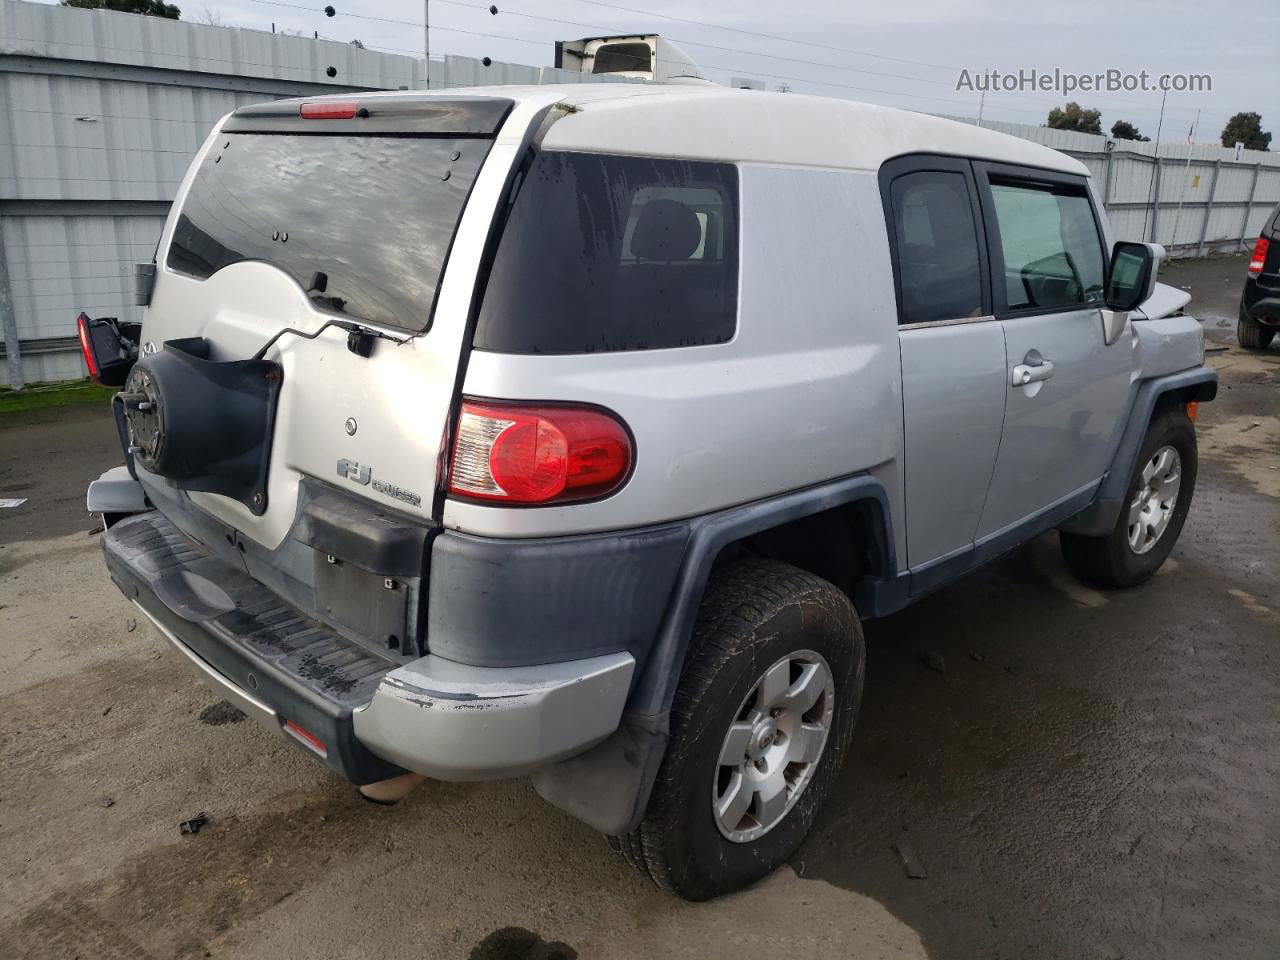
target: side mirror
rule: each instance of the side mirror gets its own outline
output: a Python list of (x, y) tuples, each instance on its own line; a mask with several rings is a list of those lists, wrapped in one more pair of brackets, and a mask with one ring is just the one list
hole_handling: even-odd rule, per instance
[(119, 323), (116, 318), (91, 319), (81, 311), (76, 320), (81, 348), (90, 377), (95, 383), (110, 387), (122, 387), (138, 357), (141, 323)]
[(1122, 241), (1115, 244), (1107, 275), (1105, 303), (1108, 310), (1119, 312), (1126, 312), (1132, 310), (1148, 299), (1154, 292), (1158, 267), (1165, 254), (1164, 248), (1156, 244)]

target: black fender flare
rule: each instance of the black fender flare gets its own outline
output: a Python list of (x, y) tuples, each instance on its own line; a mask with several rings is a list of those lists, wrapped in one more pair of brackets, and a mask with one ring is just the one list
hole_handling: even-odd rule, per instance
[(1082, 512), (1059, 526), (1061, 531), (1088, 536), (1105, 536), (1112, 530), (1123, 506), (1130, 479), (1150, 422), (1161, 399), (1173, 393), (1181, 394), (1185, 401), (1209, 402), (1216, 397), (1218, 382), (1217, 372), (1202, 366), (1195, 368), (1140, 381), (1122, 435), (1107, 472), (1102, 478), (1093, 502)]
[(873, 577), (861, 583), (856, 600), (862, 612), (874, 614), (902, 605), (891, 602), (888, 594), (901, 589), (888, 495), (882, 483), (868, 474), (858, 474), (693, 519), (684, 558), (653, 646), (633, 685), (619, 729), (604, 741), (583, 754), (536, 772), (531, 779), (543, 798), (600, 831), (615, 836), (632, 831), (642, 819), (667, 744), (670, 711), (701, 600), (716, 557), (730, 544), (793, 520), (850, 504), (862, 504), (871, 523), (877, 554)]

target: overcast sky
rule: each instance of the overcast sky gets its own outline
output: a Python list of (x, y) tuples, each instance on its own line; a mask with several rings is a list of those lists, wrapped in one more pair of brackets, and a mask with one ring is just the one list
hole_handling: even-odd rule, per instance
[[(792, 0), (767, 4), (702, 0), (496, 0), (498, 15), (488, 13), (489, 0), (430, 0), (432, 55), (457, 54), (542, 66), (553, 64), (553, 41), (593, 35), (656, 32), (677, 42), (715, 80), (726, 82), (733, 76), (759, 78), (771, 89), (784, 82), (794, 90), (961, 116), (977, 116), (979, 94), (955, 89), (961, 71), (1039, 69), (1091, 73), (1108, 69), (1212, 75), (1212, 93), (1169, 93), (1162, 139), (1185, 141), (1198, 109), (1202, 111), (1196, 141), (1214, 142), (1232, 112), (1257, 111), (1280, 145), (1280, 4), (1275, 0), (894, 0), (887, 2)], [(344, 42), (357, 37), (369, 47), (421, 54), (423, 0), (176, 0), (188, 20), (205, 19), (208, 12), (228, 26), (301, 30)], [(1154, 139), (1160, 110), (1160, 92), (1075, 93), (1082, 105), (1102, 109), (1104, 130), (1118, 119), (1129, 120)], [(1053, 92), (989, 93), (983, 109), (987, 118), (1038, 124), (1066, 98)], [(339, 11), (331, 20), (321, 12), (328, 2)]]

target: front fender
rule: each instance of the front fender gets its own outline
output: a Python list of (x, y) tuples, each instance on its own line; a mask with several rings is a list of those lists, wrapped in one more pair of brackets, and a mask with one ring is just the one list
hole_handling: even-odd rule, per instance
[(1059, 527), (1062, 531), (1088, 536), (1105, 536), (1111, 532), (1120, 513), (1143, 441), (1155, 410), (1162, 398), (1176, 397), (1179, 402), (1208, 402), (1216, 397), (1218, 380), (1217, 372), (1202, 366), (1139, 381), (1124, 431), (1109, 467), (1100, 484), (1095, 500), (1081, 513)]

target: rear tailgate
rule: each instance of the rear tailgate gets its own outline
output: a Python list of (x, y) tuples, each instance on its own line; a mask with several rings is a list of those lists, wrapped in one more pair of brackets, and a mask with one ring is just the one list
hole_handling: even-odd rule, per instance
[[(496, 141), (514, 103), (506, 98), (375, 96), (329, 100), (310, 120), (295, 100), (239, 109), (206, 144), (183, 185), (159, 248), (157, 284), (143, 323), (143, 354), (159, 351), (170, 341), (196, 337), (210, 361), (242, 360), (260, 353), (281, 365), (263, 508), (200, 488), (189, 489), (190, 502), (265, 548), (278, 546), (297, 519), (300, 482), (312, 476), (410, 516), (431, 520), (438, 465), (454, 398), (476, 270), (520, 142)], [(357, 325), (374, 334), (350, 350), (349, 333)], [(194, 424), (168, 424), (174, 430), (200, 429)]]

